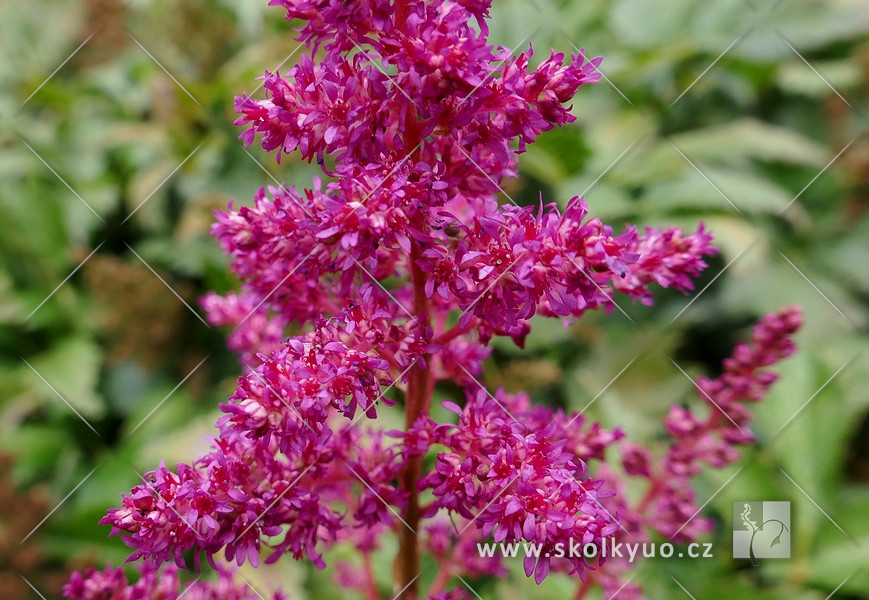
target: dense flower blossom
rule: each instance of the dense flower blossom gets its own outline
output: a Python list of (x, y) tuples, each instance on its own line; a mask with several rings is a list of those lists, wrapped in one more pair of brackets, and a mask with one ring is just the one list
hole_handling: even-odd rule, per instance
[[(703, 466), (721, 469), (739, 459), (739, 446), (753, 443), (754, 437), (748, 426), (751, 416), (745, 405), (760, 401), (778, 377), (766, 368), (791, 355), (796, 349), (792, 337), (804, 321), (799, 307), (788, 307), (777, 312), (767, 315), (755, 326), (749, 343), (741, 343), (734, 349), (733, 356), (724, 360), (722, 375), (715, 379), (697, 377), (695, 392), (707, 408), (705, 416), (689, 408), (673, 405), (663, 419), (663, 426), (672, 441), (661, 457), (653, 460), (650, 451), (635, 443), (623, 443), (620, 448), (623, 477), (606, 464), (601, 464), (596, 474), (617, 492), (605, 503), (611, 514), (618, 515), (620, 527), (615, 533), (615, 540), (636, 543), (646, 542), (655, 533), (675, 542), (690, 542), (711, 529), (712, 523), (699, 515), (700, 508), (690, 482)], [(613, 594), (626, 585), (620, 595), (630, 598), (643, 598), (639, 589), (620, 576), (631, 565), (615, 558), (605, 564), (598, 578), (606, 594)], [(647, 491), (635, 504), (627, 500), (627, 480), (642, 481)]]
[[(375, 327), (378, 318), (357, 307), (347, 311), (344, 318), (325, 322), (307, 336), (290, 340), (239, 380), (236, 394), (221, 406), (224, 413), (217, 423), (220, 434), (211, 453), (190, 466), (179, 464), (175, 473), (163, 466), (145, 475), (144, 481), (123, 499), (122, 507), (110, 510), (103, 522), (113, 526), (113, 533), (126, 533), (125, 542), (136, 549), (130, 559), (144, 558), (151, 566), (170, 560), (184, 567), (183, 552), (194, 549), (210, 559), (223, 549), (228, 560), (258, 564), (263, 536), (277, 536), (285, 524), (297, 523), (278, 543), (271, 546), (270, 563), (287, 553), (323, 564), (317, 545), (338, 539), (343, 516), (368, 528), (392, 519), (382, 502), (387, 498), (400, 507), (406, 494), (392, 485), (400, 466), (395, 448), (382, 446), (369, 434), (366, 447), (359, 444), (361, 433), (353, 424), (358, 408), (373, 417), (378, 402), (388, 403), (381, 390), (390, 383), (388, 361), (363, 350), (385, 341)], [(346, 500), (342, 485), (362, 487), (356, 506), (341, 513), (329, 507), (332, 498)], [(418, 360), (424, 348), (411, 341), (391, 356), (394, 361)], [(351, 348), (341, 339), (354, 341)], [(390, 334), (400, 333), (398, 326)]]
[[(74, 600), (177, 600), (183, 597), (188, 600), (255, 600), (263, 596), (245, 584), (238, 584), (233, 581), (232, 572), (224, 568), (218, 569), (218, 579), (214, 581), (197, 580), (185, 586), (181, 581), (176, 567), (168, 567), (159, 572), (140, 566), (140, 578), (136, 583), (130, 584), (122, 568), (106, 567), (102, 572), (90, 568), (83, 574), (77, 572), (72, 575), (69, 583), (64, 586), (64, 597)], [(281, 600), (285, 597), (278, 593), (271, 596), (271, 600)]]
[[(461, 417), (456, 427), (444, 432), (440, 442), (450, 450), (438, 454), (435, 469), (419, 482), (421, 487), (432, 489), (435, 499), (428, 512), (433, 515), (443, 508), (473, 521), (483, 537), (491, 535), (495, 542), (527, 541), (540, 544), (544, 553), (554, 553), (557, 544), (569, 545), (571, 539), (582, 539), (584, 544), (600, 543), (617, 529), (617, 524), (600, 502), (612, 493), (602, 488), (603, 481), (588, 478), (585, 460), (602, 452), (602, 448), (620, 437), (621, 433), (601, 431), (599, 427), (589, 431), (580, 430), (581, 416), (570, 417), (529, 403), (526, 396), (512, 397), (500, 390), (492, 397), (483, 389), (470, 395), (463, 410), (450, 402), (446, 406)], [(550, 571), (548, 556), (526, 558), (526, 573), (540, 583)], [(581, 557), (574, 557), (573, 567), (582, 577), (585, 564)]]
[(468, 225), (452, 213), (441, 212), (443, 222), (449, 221), (455, 243), (436, 245), (422, 252), (421, 270), (429, 274), (424, 291), (430, 296), (437, 294), (445, 300), (454, 300), (463, 311), (462, 319), (465, 324), (475, 315), (494, 333), (509, 334), (539, 310), (550, 316), (575, 317), (610, 303), (612, 298), (605, 288), (612, 286), (617, 290), (645, 301), (652, 296), (647, 286), (652, 283), (685, 291), (693, 289), (690, 277), (696, 277), (706, 266), (702, 255), (715, 253), (709, 244), (711, 239), (702, 229), (688, 237), (676, 228), (661, 233), (650, 230), (640, 238), (632, 228), (618, 236), (598, 219), (586, 219), (589, 210), (582, 199), (574, 198), (563, 215), (553, 206), (539, 208), (536, 215), (532, 207), (490, 205), (485, 215), (471, 217)]
[(748, 425), (751, 415), (745, 404), (760, 401), (777, 378), (776, 374), (763, 369), (793, 354), (795, 347), (792, 336), (801, 325), (804, 317), (798, 307), (790, 307), (764, 317), (754, 329), (750, 344), (742, 343), (736, 346), (732, 356), (724, 361), (722, 375), (714, 380), (704, 377), (697, 378), (697, 393), (708, 406), (708, 417), (702, 418), (688, 408), (674, 406), (664, 419), (666, 430), (673, 441), (655, 476), (662, 482), (654, 510), (655, 518), (648, 523), (661, 534), (679, 541), (693, 539), (712, 524), (695, 516), (697, 509), (690, 483), (691, 477), (699, 472), (702, 463), (718, 469), (736, 462), (739, 457), (737, 446), (752, 443), (755, 438)]
[(210, 322), (214, 325), (232, 327), (233, 331), (227, 339), (227, 346), (238, 354), (242, 363), (250, 367), (259, 364), (258, 354), (269, 354), (280, 346), (286, 324), (281, 314), (266, 314), (266, 310), (261, 310), (262, 302), (258, 295), (251, 293), (236, 294), (230, 293), (220, 296), (212, 292), (201, 299), (200, 303), (206, 311)]
[[(719, 468), (735, 461), (738, 446), (752, 442), (747, 404), (761, 399), (776, 377), (764, 369), (790, 354), (801, 317), (795, 308), (766, 317), (726, 363), (719, 379), (698, 378), (698, 389), (710, 408), (708, 416), (674, 405), (663, 421), (672, 443), (663, 455), (577, 413), (536, 405), (524, 393), (488, 392), (479, 382), (495, 336), (506, 336), (522, 347), (534, 315), (574, 320), (595, 309), (612, 310), (616, 293), (650, 305), (655, 287), (688, 293), (716, 250), (702, 223), (694, 233), (674, 228), (617, 231), (593, 216), (583, 198), (525, 206), (499, 200), (504, 180), (515, 176), (519, 155), (543, 132), (576, 120), (569, 103), (580, 86), (597, 81), (600, 60), (554, 52), (532, 69), (533, 47), (517, 55), (488, 43), (488, 0), (271, 0), (295, 23), (308, 50), (290, 70), (264, 74), (265, 99), (242, 95), (235, 104), (244, 144), (259, 143), (278, 158), (293, 152), (324, 170), (309, 189), (270, 187), (258, 191), (250, 205), (217, 212), (213, 233), (241, 282), (240, 291), (201, 299), (210, 323), (231, 328), (228, 342), (244, 366), (234, 394), (223, 404), (210, 452), (192, 463), (153, 469), (102, 519), (144, 565), (141, 580), (131, 585), (114, 570), (74, 575), (65, 593), (72, 599), (177, 598), (177, 567), (199, 567), (203, 558), (220, 569), (220, 559), (253, 566), (291, 556), (324, 568), (329, 551), (343, 546), (336, 584), (379, 597), (372, 564), (387, 535), (398, 537), (394, 586), (404, 600), (419, 599), (420, 552), (428, 554), (440, 568), (427, 596), (439, 600), (471, 598), (455, 579), (507, 575), (503, 559), (478, 555), (477, 541), (529, 542), (543, 551), (524, 560), (525, 573), (539, 584), (553, 571), (578, 577), (584, 591), (595, 582), (609, 595), (639, 598), (640, 590), (621, 576), (629, 566), (619, 561), (556, 557), (556, 548), (576, 541), (601, 547), (611, 539), (648, 539), (653, 533), (691, 541), (708, 528), (698, 511), (691, 480), (703, 466)], [(247, 598), (222, 570), (218, 584), (195, 591), (203, 598)], [(452, 418), (440, 423), (431, 409), (438, 383), (455, 401), (442, 402)], [(399, 406), (405, 415), (403, 429), (382, 425), (383, 409)], [(628, 487), (638, 483), (648, 492), (636, 503)]]

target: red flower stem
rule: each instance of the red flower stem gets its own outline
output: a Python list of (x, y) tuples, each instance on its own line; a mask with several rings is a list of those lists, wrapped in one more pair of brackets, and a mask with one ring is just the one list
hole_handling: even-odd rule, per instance
[(439, 571), (427, 592), (427, 597), (432, 597), (441, 594), (455, 573), (461, 573), (462, 569), (462, 558), (460, 555), (460, 543), (469, 537), (469, 535), (478, 533), (476, 529), (470, 527), (470, 522), (465, 528), (460, 531), (457, 539), (453, 542), (453, 546), (447, 558), (441, 562), (439, 560)]
[(396, 0), (396, 13), (395, 22), (397, 30), (403, 30), (405, 27), (407, 18), (410, 12), (411, 4), (411, 0)]
[(363, 560), (366, 576), (367, 596), (369, 600), (379, 600), (379, 596), (376, 584), (371, 556), (370, 552), (365, 552), (363, 556)]
[[(421, 514), (417, 484), (422, 472), (422, 457), (409, 459), (402, 477), (402, 487), (408, 494), (408, 506), (399, 532), (398, 569), (398, 589), (404, 590), (400, 596), (401, 600), (416, 600), (418, 593), (416, 579), (421, 569), (417, 533)], [(428, 413), (432, 388), (428, 369), (417, 365), (410, 372), (406, 396), (405, 425), (409, 431), (421, 414)], [(420, 253), (418, 246), (414, 245), (410, 256), (412, 277), (414, 288), (414, 312), (427, 323), (429, 303), (424, 291), (425, 277), (417, 264)]]
[(403, 369), (396, 359), (394, 353), (385, 347), (380, 347), (378, 351), (382, 358), (388, 361), (393, 369), (395, 369), (397, 373), (401, 373)]
[(594, 578), (593, 576), (594, 572), (589, 572), (585, 581), (580, 583), (577, 588), (576, 594), (574, 595), (573, 600), (583, 600), (594, 584)]
[(637, 513), (645, 517), (645, 512), (650, 503), (658, 496), (663, 487), (663, 478), (656, 478), (651, 481), (651, 484), (645, 495), (637, 507)]
[[(419, 494), (417, 484), (422, 472), (422, 457), (409, 460), (401, 477), (401, 485), (408, 495), (408, 507), (404, 515), (404, 521), (399, 532), (399, 547), (396, 561), (397, 589), (402, 590), (396, 600), (417, 600), (419, 591), (417, 579), (421, 571), (420, 555), (417, 534), (420, 518)], [(406, 394), (405, 425), (409, 431), (420, 415), (428, 412), (433, 388), (427, 368), (417, 364), (410, 372)], [(429, 300), (425, 293), (425, 275), (417, 264), (422, 255), (420, 247), (414, 243), (411, 250), (409, 269), (414, 290), (414, 312), (424, 330), (430, 329)], [(412, 149), (411, 160), (415, 162), (419, 160), (422, 137), (422, 125), (419, 121), (415, 105), (408, 106), (404, 124), (405, 128), (404, 135), (405, 148)], [(396, 30), (403, 31), (412, 6), (412, 0), (396, 0), (396, 13), (395, 22)], [(423, 357), (427, 363), (428, 357)]]
[[(650, 480), (650, 486), (645, 495), (637, 507), (636, 512), (644, 516), (648, 507), (658, 496), (665, 486), (665, 480), (668, 475), (665, 471)], [(706, 399), (711, 411), (706, 421), (694, 435), (695, 440), (699, 439), (706, 433), (713, 430), (719, 425), (724, 423), (728, 418), (723, 415), (718, 407), (704, 395), (704, 399)]]
[(441, 568), (428, 591), (428, 596), (434, 596), (442, 592), (453, 576), (449, 568)]
[(457, 325), (435, 337), (432, 341), (435, 344), (440, 345), (450, 341), (471, 330), (474, 324), (476, 324), (477, 318), (472, 318), (466, 326), (462, 327)]

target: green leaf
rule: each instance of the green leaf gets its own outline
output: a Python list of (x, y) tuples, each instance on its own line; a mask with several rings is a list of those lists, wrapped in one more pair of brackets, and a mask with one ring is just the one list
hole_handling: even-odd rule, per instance
[(744, 164), (747, 159), (752, 158), (765, 161), (776, 161), (811, 166), (822, 166), (828, 161), (828, 149), (792, 129), (776, 126), (751, 118), (743, 118), (723, 125), (695, 130), (673, 136), (671, 141), (695, 162), (704, 162), (709, 161), (730, 164)]
[(667, 44), (684, 37), (686, 24), (690, 21), (696, 9), (696, 3), (691, 0), (674, 0), (666, 2), (650, 2), (646, 0), (621, 0), (613, 4), (610, 16), (610, 26), (623, 42), (631, 45), (648, 48)]
[(837, 90), (845, 90), (859, 83), (861, 76), (860, 67), (851, 60), (821, 61), (812, 61), (812, 66), (818, 73), (814, 71), (803, 62), (798, 59), (782, 64), (778, 70), (776, 81), (777, 85), (787, 92), (796, 95), (820, 99), (827, 98), (835, 93), (831, 87)]
[[(829, 506), (834, 494), (834, 486), (845, 457), (843, 446), (830, 447), (826, 441), (833, 439), (843, 439), (850, 429), (852, 418), (845, 409), (843, 394), (834, 375), (835, 371), (821, 365), (808, 352), (802, 352), (775, 366), (773, 370), (781, 376), (765, 399), (755, 410), (758, 417), (757, 431), (786, 473), (798, 483), (815, 501)], [(820, 523), (824, 517), (819, 513), (812, 515), (814, 523)]]
[(642, 196), (640, 210), (649, 211), (670, 211), (680, 209), (688, 209), (738, 214), (737, 210), (749, 213), (778, 213), (787, 206), (792, 197), (790, 193), (775, 183), (746, 171), (729, 168), (711, 167), (696, 163), (702, 174), (686, 163), (683, 172), (674, 179), (649, 187)]
[[(35, 370), (71, 405), (85, 418), (102, 416), (105, 411), (105, 404), (96, 390), (101, 366), (102, 350), (93, 340), (82, 336), (64, 338), (46, 352), (29, 360)], [(52, 390), (34, 374), (33, 379), (32, 390), (50, 404), (55, 405), (62, 402)], [(69, 410), (65, 405), (61, 412)]]

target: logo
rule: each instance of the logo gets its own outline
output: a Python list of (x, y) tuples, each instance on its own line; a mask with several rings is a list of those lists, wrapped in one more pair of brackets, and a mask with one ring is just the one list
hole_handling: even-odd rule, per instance
[(776, 558), (790, 558), (790, 501), (735, 501), (733, 505), (733, 558), (749, 558), (754, 566), (758, 565), (757, 559)]

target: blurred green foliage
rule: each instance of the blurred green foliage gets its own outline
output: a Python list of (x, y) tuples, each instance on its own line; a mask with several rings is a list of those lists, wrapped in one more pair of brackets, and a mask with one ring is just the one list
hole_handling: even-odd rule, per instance
[[(506, 191), (520, 203), (565, 202), (584, 194), (593, 214), (612, 224), (709, 226), (721, 250), (691, 298), (662, 292), (653, 308), (623, 303), (611, 314), (591, 315), (573, 326), (538, 319), (523, 352), (500, 340), (486, 374), (487, 385), (529, 390), (537, 400), (579, 410), (642, 441), (660, 437), (659, 419), (671, 402), (700, 405), (685, 374), (715, 373), (721, 360), (762, 314), (790, 303), (804, 306), (808, 323), (798, 339), (802, 351), (778, 369), (783, 378), (757, 412), (758, 445), (739, 466), (702, 476), (697, 490), (706, 514), (717, 520), (714, 561), (647, 561), (635, 577), (652, 598), (683, 597), (671, 574), (698, 598), (869, 598), (869, 525), (869, 394), (866, 390), (869, 304), (869, 113), (869, 5), (862, 1), (658, 0), (495, 0), (492, 40), (514, 49), (532, 42), (541, 60), (549, 48), (604, 56), (602, 82), (581, 90), (573, 105), (579, 122), (543, 136), (522, 159), (522, 177)], [(308, 185), (317, 168), (288, 159), (280, 166), (258, 149), (243, 150), (233, 126), (232, 97), (257, 88), (256, 77), (298, 54), (287, 25), (266, 2), (134, 0), (35, 1), (0, 6), (0, 212), (0, 449), (14, 459), (10, 482), (24, 495), (47, 484), (49, 502), (24, 502), (34, 526), (58, 506), (21, 548), (39, 547), (27, 578), (48, 597), (58, 596), (58, 570), (125, 559), (127, 549), (96, 522), (142, 472), (160, 462), (190, 461), (206, 447), (219, 404), (229, 396), (239, 370), (220, 333), (204, 326), (195, 300), (208, 290), (233, 287), (224, 258), (208, 236), (212, 210), (274, 181)], [(752, 567), (730, 560), (730, 508), (733, 500), (792, 500), (792, 559)], [(324, 574), (293, 563), (244, 576), (264, 591), (279, 580), (299, 598), (335, 597)], [(474, 585), (485, 598), (561, 598), (576, 588), (567, 578), (551, 578), (540, 589), (517, 574), (520, 585), (485, 580)], [(0, 558), (11, 571), (17, 542), (4, 525), (0, 527)], [(32, 592), (13, 577), (0, 596), (22, 599)], [(381, 575), (384, 597), (389, 596), (390, 552), (385, 549)], [(0, 508), (5, 524), (27, 511), (9, 504)]]

